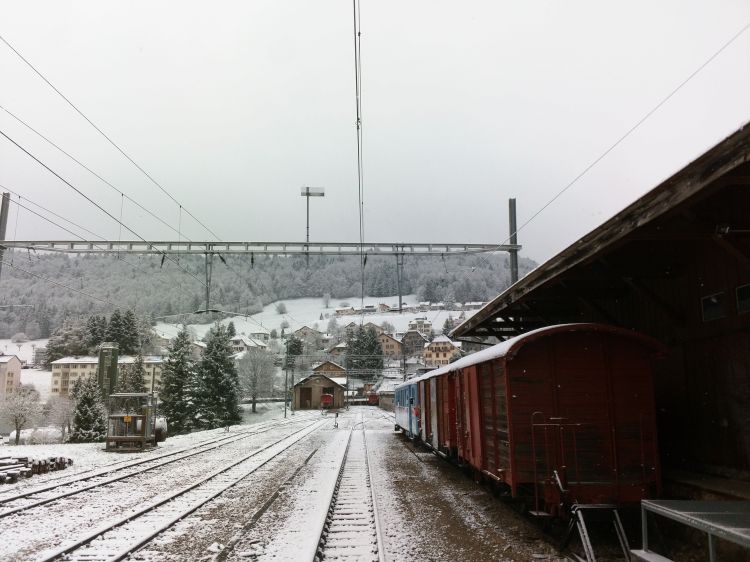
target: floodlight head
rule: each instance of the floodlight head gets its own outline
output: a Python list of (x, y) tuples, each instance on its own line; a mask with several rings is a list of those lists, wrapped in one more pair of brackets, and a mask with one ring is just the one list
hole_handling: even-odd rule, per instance
[(324, 187), (316, 187), (302, 186), (301, 189), (301, 196), (309, 197), (313, 196), (324, 197)]

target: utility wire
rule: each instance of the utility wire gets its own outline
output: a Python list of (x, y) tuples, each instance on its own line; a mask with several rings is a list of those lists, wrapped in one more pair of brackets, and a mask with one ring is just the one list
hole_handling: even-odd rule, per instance
[[(30, 203), (52, 215), (100, 239), (104, 240), (105, 238), (82, 226), (54, 212), (24, 196), (25, 200)], [(20, 197), (19, 193), (5, 186), (0, 184), (0, 189), (5, 190)], [(71, 233), (80, 238), (79, 234)], [(66, 231), (70, 232), (69, 230), (65, 229)], [(26, 209), (32, 211), (30, 209)]]
[(119, 152), (141, 172), (156, 186), (176, 204), (182, 206), (186, 213), (194, 219), (197, 223), (218, 240), (219, 238), (214, 232), (196, 217), (181, 205), (181, 203), (147, 172), (137, 163), (89, 118), (67, 97), (57, 88), (29, 61), (0, 34), (0, 39), (4, 43), (49, 86), (64, 100)]
[[(364, 309), (365, 277), (366, 255), (364, 251), (364, 240), (365, 236), (363, 207), (364, 203), (363, 156), (362, 106), (361, 92), (362, 88), (361, 71), (361, 36), (360, 5), (359, 0), (353, 0), (353, 22), (354, 44), (355, 82), (356, 133), (357, 151), (357, 174), (360, 256), (361, 282), (361, 308)], [(364, 320), (364, 314), (360, 319), (360, 325)]]
[[(6, 134), (4, 131), (0, 130), (0, 134), (38, 163), (56, 177), (108, 216), (152, 248), (155, 247), (131, 228), (126, 225), (96, 202), (65, 179), (34, 155)], [(201, 279), (183, 268), (165, 252), (160, 251), (164, 258), (176, 264), (178, 268), (192, 277), (205, 287), (207, 286)]]
[[(93, 170), (42, 133), (21, 118), (0, 104), (0, 109), (14, 119), (19, 123), (34, 133), (63, 154), (122, 196), (152, 217), (180, 236), (180, 230), (173, 227), (157, 215), (137, 201), (123, 192), (109, 181)], [(189, 242), (190, 238), (182, 234)]]
[(58, 282), (46, 277), (26, 270), (3, 260), (0, 263), (22, 272), (26, 274), (44, 281), (56, 286), (78, 293), (90, 299), (101, 302), (116, 308), (120, 308), (120, 306), (106, 299), (92, 295), (86, 292)]
[(695, 70), (684, 79), (672, 90), (601, 154), (597, 157), (528, 219), (522, 224), (499, 245), (501, 246), (509, 242), (512, 237), (527, 226), (574, 185), (634, 132), (678, 92), (743, 34), (750, 28), (750, 22), (748, 22), (717, 50), (711, 55)]
[[(50, 219), (28, 207), (21, 204), (20, 201), (11, 201), (11, 202), (46, 221), (55, 226), (69, 233), (83, 241), (88, 243), (102, 250), (106, 250), (106, 248), (98, 243), (87, 239), (78, 234), (57, 222)], [(127, 264), (141, 272), (146, 276), (150, 276), (150, 273), (138, 264), (129, 261), (118, 255), (117, 259)], [(160, 277), (155, 277), (160, 281), (171, 284), (171, 282)], [(29, 250), (34, 249), (33, 247), (28, 247)], [(14, 261), (12, 257), (10, 261)], [(101, 238), (101, 236), (95, 235)]]

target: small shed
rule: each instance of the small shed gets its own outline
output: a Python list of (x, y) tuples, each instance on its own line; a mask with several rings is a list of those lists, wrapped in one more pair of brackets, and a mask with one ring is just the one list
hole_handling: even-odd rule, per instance
[(319, 409), (321, 406), (321, 394), (329, 394), (333, 396), (332, 408), (340, 408), (344, 406), (344, 399), (345, 385), (338, 381), (323, 374), (313, 374), (296, 383), (293, 388), (293, 399), (294, 409), (298, 410), (311, 409)]

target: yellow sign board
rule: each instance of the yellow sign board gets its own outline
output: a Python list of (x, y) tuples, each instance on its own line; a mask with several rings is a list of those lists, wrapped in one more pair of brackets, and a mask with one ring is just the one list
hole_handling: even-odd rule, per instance
[(123, 417), (124, 424), (125, 423), (130, 423), (132, 419), (132, 417), (128, 415), (127, 415)]

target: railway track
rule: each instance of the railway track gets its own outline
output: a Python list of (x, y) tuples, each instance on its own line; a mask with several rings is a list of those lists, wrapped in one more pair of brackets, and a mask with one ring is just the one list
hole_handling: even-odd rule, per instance
[(299, 441), (325, 424), (324, 420), (317, 420), (291, 434), (247, 455), (174, 492), (158, 498), (149, 504), (134, 509), (55, 550), (44, 552), (38, 562), (51, 562), (56, 560), (96, 562), (115, 562), (126, 558), (173, 525), (223, 493), (286, 451)]
[(366, 438), (365, 426), (360, 413), (357, 424), (361, 429), (352, 428), (340, 468), (314, 560), (317, 562), (325, 560), (348, 560), (382, 562), (386, 559), (376, 501), (373, 488)]
[(197, 455), (200, 455), (271, 430), (283, 426), (300, 423), (305, 423), (306, 419), (281, 422), (268, 422), (250, 430), (221, 437), (202, 442), (193, 446), (155, 456), (125, 463), (115, 463), (93, 473), (71, 478), (63, 482), (35, 488), (22, 493), (0, 498), (0, 519), (24, 511), (100, 487), (127, 479)]

